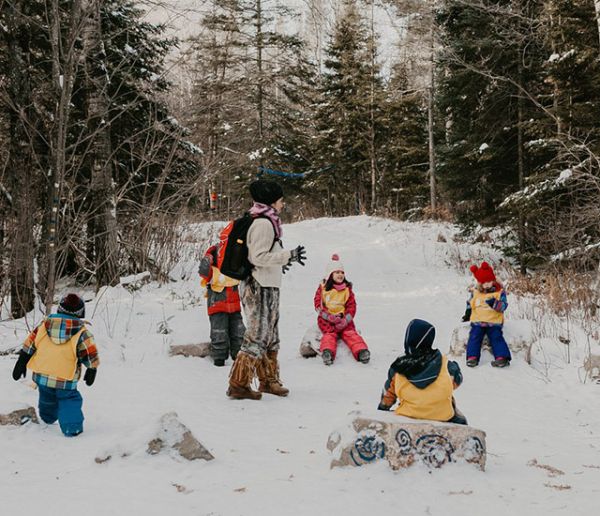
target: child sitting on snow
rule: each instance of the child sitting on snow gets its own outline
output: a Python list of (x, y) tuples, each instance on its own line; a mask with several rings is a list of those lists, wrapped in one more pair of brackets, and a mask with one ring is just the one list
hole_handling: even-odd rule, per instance
[(337, 339), (341, 338), (350, 349), (355, 359), (363, 363), (369, 363), (370, 353), (365, 342), (356, 330), (353, 319), (356, 313), (356, 303), (351, 284), (345, 276), (344, 268), (337, 254), (333, 254), (331, 262), (327, 265), (324, 279), (318, 287), (314, 297), (314, 305), (318, 315), (318, 326), (322, 333), (320, 348), (324, 365), (331, 365), (335, 358), (337, 347)]
[(409, 324), (406, 331), (404, 344), (405, 355), (397, 358), (390, 367), (378, 409), (387, 411), (391, 409), (398, 399), (399, 404), (395, 411), (396, 414), (414, 418), (463, 424), (467, 424), (467, 420), (455, 407), (453, 392), (462, 382), (462, 376), (459, 365), (455, 361), (450, 361), (438, 349), (432, 349), (436, 329), (428, 322), (415, 318)]
[(84, 377), (85, 383), (90, 387), (94, 382), (99, 363), (98, 352), (91, 333), (87, 329), (83, 320), (85, 316), (85, 303), (79, 296), (71, 293), (61, 299), (56, 313), (46, 318), (26, 339), (12, 373), (14, 381), (26, 376), (26, 368), (33, 371), (32, 379), (37, 384), (39, 392), (39, 417), (45, 422), (52, 425), (57, 419), (64, 435), (69, 437), (79, 435), (83, 430), (82, 398), (76, 386), (81, 374), (81, 363), (87, 368)]
[(487, 334), (495, 359), (490, 363), (494, 367), (505, 367), (510, 366), (511, 354), (503, 335), (503, 326), (504, 318), (503, 313), (507, 307), (507, 296), (501, 284), (497, 281), (492, 268), (487, 262), (482, 262), (480, 268), (473, 264), (470, 268), (477, 282), (476, 288), (471, 289), (471, 296), (467, 303), (467, 308), (462, 320), (472, 322), (466, 352), (466, 365), (473, 368), (479, 364), (483, 338)]
[(206, 287), (207, 307), (210, 325), (210, 352), (215, 366), (224, 366), (229, 355), (234, 361), (241, 347), (245, 331), (241, 310), (240, 299), (238, 288), (240, 281), (229, 277), (221, 273), (219, 269), (215, 266), (217, 247), (212, 245), (206, 252), (201, 261), (199, 268), (199, 273), (202, 287)]

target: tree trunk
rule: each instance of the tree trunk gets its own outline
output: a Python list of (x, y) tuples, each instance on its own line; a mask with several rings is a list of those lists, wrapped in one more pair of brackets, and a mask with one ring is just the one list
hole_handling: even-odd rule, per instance
[(53, 127), (50, 140), (51, 168), (47, 193), (46, 216), (46, 227), (44, 233), (46, 237), (46, 262), (44, 268), (40, 263), (40, 285), (45, 286), (45, 306), (47, 315), (51, 312), (55, 289), (57, 253), (58, 218), (60, 210), (60, 199), (66, 164), (66, 147), (76, 63), (77, 58), (76, 41), (80, 36), (78, 30), (81, 20), (81, 7), (80, 0), (74, 0), (71, 7), (71, 24), (66, 42), (61, 41), (60, 9), (58, 0), (53, 0), (50, 14), (51, 26), (52, 76), (56, 98)]
[(375, 43), (374, 20), (374, 0), (371, 0), (370, 48), (371, 68), (370, 99), (370, 124), (369, 147), (370, 161), (371, 183), (371, 213), (374, 214), (376, 209), (377, 195), (376, 197), (377, 175), (375, 149), (375, 68)]
[(436, 165), (435, 153), (434, 130), (434, 109), (435, 85), (435, 0), (432, 0), (431, 5), (430, 38), (430, 85), (428, 89), (428, 129), (429, 163), (430, 193), (430, 205), (432, 214), (436, 214), (437, 208)]
[[(599, 46), (600, 44), (600, 0), (594, 0), (594, 5), (596, 18), (598, 31), (599, 41)], [(599, 47), (599, 56), (600, 54), (600, 45)]]
[(93, 233), (89, 235), (94, 241), (95, 272), (97, 288), (107, 285), (115, 286), (119, 280), (116, 211), (116, 205), (113, 181), (113, 169), (111, 156), (110, 129), (107, 122), (109, 115), (107, 93), (108, 81), (104, 64), (105, 56), (102, 38), (100, 11), (100, 0), (83, 0), (83, 10), (85, 19), (82, 37), (85, 57), (88, 127), (91, 138), (87, 158), (91, 172), (91, 212)]
[(264, 143), (264, 115), (263, 111), (264, 99), (263, 63), (264, 36), (262, 26), (262, 7), (261, 0), (257, 0), (256, 5), (256, 38), (257, 60), (258, 77), (257, 78), (257, 102), (258, 128), (261, 150)]
[(33, 272), (34, 250), (34, 238), (33, 231), (36, 208), (33, 192), (35, 186), (32, 179), (34, 175), (33, 142), (28, 130), (31, 126), (33, 113), (30, 79), (28, 73), (30, 69), (29, 34), (28, 22), (23, 13), (23, 2), (18, 0), (8, 6), (11, 11), (7, 18), (8, 22), (9, 43), (8, 48), (9, 57), (8, 88), (12, 108), (9, 114), (10, 137), (7, 170), (12, 182), (12, 202), (10, 216), (9, 240), (11, 244), (9, 267), (11, 306), (11, 316), (19, 319), (34, 308), (34, 281)]
[[(524, 136), (523, 132), (524, 118), (524, 102), (522, 93), (523, 77), (522, 60), (521, 51), (517, 57), (519, 81), (519, 87), (517, 90), (517, 108), (518, 118), (517, 122), (518, 150), (518, 172), (519, 190), (524, 189)], [(519, 208), (518, 236), (519, 240), (519, 261), (521, 274), (526, 274), (527, 270), (524, 259), (525, 253), (525, 218), (522, 209)]]

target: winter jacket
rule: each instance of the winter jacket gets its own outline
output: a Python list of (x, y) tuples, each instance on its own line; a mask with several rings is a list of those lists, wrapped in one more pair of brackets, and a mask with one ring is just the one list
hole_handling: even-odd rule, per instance
[(325, 282), (321, 282), (317, 288), (314, 298), (314, 307), (318, 314), (318, 325), (322, 333), (336, 333), (335, 325), (325, 318), (330, 314), (341, 318), (348, 317), (349, 321), (345, 329), (350, 329), (355, 330), (354, 319), (357, 307), (354, 294), (351, 287), (345, 282), (346, 287), (338, 291), (335, 287), (328, 291), (325, 288)]
[(290, 260), (291, 254), (291, 250), (284, 250), (281, 241), (275, 238), (275, 231), (272, 223), (268, 218), (258, 217), (251, 224), (247, 234), (248, 258), (249, 262), (253, 265), (252, 275), (261, 287), (273, 287), (280, 288), (282, 279), (282, 266), (287, 264)]
[(83, 321), (79, 318), (63, 314), (56, 314), (48, 317), (28, 335), (23, 345), (23, 351), (32, 356), (27, 365), (28, 369), (33, 371), (32, 380), (39, 385), (56, 389), (75, 390), (81, 374), (81, 363), (87, 368), (97, 368), (99, 364), (98, 351), (92, 335), (87, 329)]
[[(471, 310), (470, 322), (476, 325), (487, 326), (502, 325), (504, 321), (504, 317), (503, 313), (508, 306), (506, 292), (499, 283), (494, 282), (492, 288), (485, 291), (475, 288), (471, 290), (471, 296), (467, 303)], [(489, 303), (490, 299), (494, 301)]]
[(449, 421), (454, 415), (454, 410), (452, 402), (453, 390), (462, 383), (462, 376), (459, 365), (455, 361), (450, 361), (439, 350), (435, 350), (431, 359), (423, 370), (412, 376), (405, 376), (396, 372), (392, 364), (390, 368), (381, 401), (380, 408), (390, 409), (398, 399), (399, 404), (395, 411), (396, 414), (419, 419), (442, 421)]
[(240, 299), (238, 289), (240, 281), (229, 277), (221, 273), (218, 268), (210, 264), (210, 258), (206, 255), (202, 259), (199, 270), (202, 277), (201, 285), (207, 289), (207, 307), (208, 315), (212, 315), (218, 313), (235, 313), (241, 311)]

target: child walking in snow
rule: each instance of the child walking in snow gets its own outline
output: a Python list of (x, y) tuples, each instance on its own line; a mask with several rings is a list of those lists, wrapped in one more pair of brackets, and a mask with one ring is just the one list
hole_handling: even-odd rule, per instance
[(378, 409), (388, 411), (398, 400), (399, 404), (395, 411), (396, 414), (413, 418), (448, 422), (467, 425), (467, 420), (455, 406), (453, 392), (462, 382), (462, 375), (458, 363), (449, 360), (438, 349), (432, 349), (436, 329), (428, 322), (415, 318), (409, 324), (406, 331), (404, 344), (405, 355), (396, 359), (390, 367)]
[(238, 288), (240, 281), (229, 277), (221, 273), (219, 269), (215, 266), (217, 247), (212, 245), (206, 252), (201, 261), (199, 268), (199, 273), (202, 287), (206, 287), (207, 307), (210, 325), (210, 352), (215, 366), (224, 366), (229, 355), (234, 361), (242, 345), (245, 329), (241, 312), (240, 298)]
[(470, 268), (477, 282), (475, 288), (471, 289), (471, 296), (467, 303), (467, 308), (462, 321), (470, 321), (471, 325), (466, 354), (466, 365), (473, 368), (479, 364), (481, 352), (481, 345), (484, 337), (487, 333), (495, 359), (490, 363), (494, 367), (505, 367), (510, 366), (511, 354), (503, 335), (504, 312), (507, 307), (507, 298), (506, 293), (501, 284), (497, 281), (492, 268), (487, 262), (482, 262), (480, 268), (473, 264)]
[(26, 338), (13, 371), (13, 379), (18, 380), (26, 375), (26, 368), (33, 372), (32, 378), (39, 390), (39, 416), (45, 422), (52, 425), (57, 419), (64, 435), (69, 437), (79, 435), (83, 430), (82, 398), (76, 386), (81, 374), (81, 363), (87, 368), (84, 377), (85, 383), (90, 387), (94, 382), (99, 363), (98, 352), (91, 333), (87, 329), (83, 320), (85, 316), (85, 303), (77, 294), (69, 294), (61, 299), (56, 314), (50, 315)]
[(331, 365), (335, 358), (337, 347), (337, 339), (341, 338), (350, 349), (355, 359), (363, 363), (369, 363), (370, 353), (365, 342), (355, 329), (354, 320), (356, 312), (356, 306), (355, 297), (352, 290), (352, 284), (345, 276), (344, 267), (335, 253), (327, 266), (324, 279), (318, 287), (314, 297), (314, 305), (318, 315), (318, 326), (322, 333), (320, 348), (324, 365)]

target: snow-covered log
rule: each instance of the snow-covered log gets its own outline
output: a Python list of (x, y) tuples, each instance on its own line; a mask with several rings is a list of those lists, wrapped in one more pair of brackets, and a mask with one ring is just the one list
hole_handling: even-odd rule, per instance
[(385, 459), (395, 471), (419, 463), (431, 468), (438, 468), (452, 462), (466, 462), (474, 465), (483, 471), (486, 463), (486, 435), (483, 431), (464, 425), (410, 419), (390, 413), (383, 413), (374, 417), (364, 417), (360, 415), (354, 418), (348, 427), (341, 431), (335, 431), (329, 436), (327, 447), (332, 454), (331, 468), (347, 466), (361, 466)]
[[(511, 320), (505, 322), (503, 329), (503, 334), (511, 352), (516, 353), (523, 350), (528, 350), (534, 340), (531, 323), (526, 320)], [(465, 353), (470, 330), (470, 323), (464, 323), (453, 330), (449, 350), (449, 354), (455, 357), (463, 356)], [(483, 341), (482, 349), (491, 353), (491, 349), (487, 337)]]
[(210, 353), (210, 342), (204, 342), (196, 344), (172, 345), (169, 351), (170, 356), (180, 355), (186, 357), (198, 357), (202, 358), (208, 356)]

